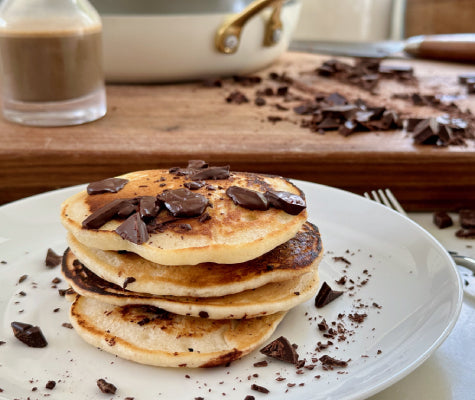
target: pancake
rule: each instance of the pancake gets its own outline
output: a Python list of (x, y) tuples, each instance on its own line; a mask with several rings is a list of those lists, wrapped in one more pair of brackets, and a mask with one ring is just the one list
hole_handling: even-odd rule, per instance
[(312, 271), (293, 279), (282, 282), (272, 283), (250, 290), (231, 295), (218, 297), (203, 297), (159, 296), (135, 292), (123, 288), (102, 279), (88, 270), (78, 261), (73, 253), (68, 249), (63, 256), (62, 271), (66, 280), (75, 292), (83, 296), (92, 298), (109, 304), (121, 306), (133, 304), (138, 305), (148, 305), (158, 307), (172, 313), (197, 317), (204, 315), (211, 319), (234, 319), (253, 318), (258, 316), (267, 315), (282, 311), (286, 311), (309, 299), (315, 295), (318, 288), (318, 278), (317, 265), (312, 266)]
[(123, 287), (126, 279), (130, 277), (136, 279), (127, 285), (128, 290), (158, 295), (188, 296), (197, 297), (222, 296), (256, 288), (272, 282), (277, 282), (292, 279), (309, 272), (314, 265), (318, 265), (322, 256), (322, 244), (318, 228), (307, 221), (292, 239), (256, 259), (247, 262), (235, 264), (224, 264), (204, 263), (192, 266), (167, 266), (153, 263), (133, 253), (120, 254), (114, 251), (104, 251), (86, 247), (69, 234), (68, 238), (69, 246), (77, 258), (92, 272), (107, 281)]
[[(226, 190), (231, 187), (247, 188), (263, 194), (267, 191), (287, 192), (304, 199), (303, 193), (294, 185), (282, 177), (239, 172), (233, 172), (225, 179), (202, 179), (196, 182), (194, 172), (203, 170), (184, 169), (180, 170), (153, 170), (133, 172), (119, 177), (128, 181), (124, 187), (115, 193), (105, 193), (90, 195), (84, 190), (67, 199), (62, 205), (61, 220), (66, 229), (74, 235), (78, 241), (87, 246), (104, 250), (125, 250), (133, 252), (150, 261), (166, 265), (194, 265), (205, 262), (230, 264), (244, 262), (260, 256), (292, 238), (296, 234), (307, 218), (306, 208), (295, 215), (273, 206), (264, 211), (248, 208), (235, 204), (232, 198), (226, 194)], [(132, 199), (142, 196), (165, 196), (166, 192), (184, 188), (185, 184), (204, 185), (191, 192), (197, 197), (208, 199), (209, 204), (200, 217), (191, 217), (175, 218), (170, 215), (170, 210), (162, 209), (152, 222), (154, 227), (143, 242), (123, 239), (115, 230), (125, 221), (115, 218), (97, 227), (87, 229), (82, 223), (96, 211), (118, 199)]]
[(269, 338), (286, 313), (279, 313), (257, 318), (238, 320), (215, 320), (182, 316), (161, 311), (155, 308), (146, 306), (130, 306), (118, 307), (78, 295), (70, 309), (70, 320), (77, 333), (88, 343), (105, 351), (126, 359), (144, 364), (167, 367), (209, 367), (226, 364), (247, 354), (259, 346)]

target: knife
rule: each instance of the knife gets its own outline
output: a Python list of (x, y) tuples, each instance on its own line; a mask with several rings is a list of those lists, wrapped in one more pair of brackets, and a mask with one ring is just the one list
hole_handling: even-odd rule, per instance
[(403, 41), (354, 42), (337, 42), (306, 40), (296, 40), (291, 42), (288, 50), (327, 54), (337, 56), (344, 56), (370, 58), (405, 58), (409, 55), (414, 57), (441, 60), (461, 62), (475, 63), (475, 34), (451, 34), (447, 35), (424, 35), (411, 37)]

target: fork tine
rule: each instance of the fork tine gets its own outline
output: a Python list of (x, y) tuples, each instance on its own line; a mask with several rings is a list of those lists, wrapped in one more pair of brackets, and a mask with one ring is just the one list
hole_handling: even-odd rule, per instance
[(407, 214), (399, 202), (393, 194), (390, 189), (386, 189), (386, 194), (393, 206), (398, 212), (407, 217)]
[(377, 191), (373, 190), (372, 192), (371, 190), (371, 194), (374, 201), (378, 203), (382, 204), (382, 202), (379, 196), (378, 195)]
[(392, 205), (385, 194), (385, 192), (381, 189), (379, 189), (378, 192), (379, 196), (381, 199), (383, 204), (388, 207), (392, 209), (393, 209)]

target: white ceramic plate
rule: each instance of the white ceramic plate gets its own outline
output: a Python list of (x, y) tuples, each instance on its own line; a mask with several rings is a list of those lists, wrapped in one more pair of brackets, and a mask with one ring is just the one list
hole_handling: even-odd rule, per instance
[[(344, 295), (325, 307), (316, 310), (312, 301), (291, 310), (272, 337), (283, 335), (296, 344), (301, 358), (311, 359), (326, 354), (341, 360), (350, 360), (347, 368), (324, 371), (319, 361), (313, 370), (303, 369), (300, 375), (294, 366), (271, 360), (266, 368), (257, 368), (252, 364), (265, 358), (257, 351), (228, 367), (195, 370), (154, 368), (122, 360), (85, 344), (72, 330), (62, 327), (62, 323), (67, 321), (68, 304), (51, 285), (51, 280), (60, 274), (59, 268), (48, 269), (43, 265), (46, 252), (49, 246), (59, 253), (65, 249), (65, 234), (58, 217), (60, 202), (80, 189), (76, 187), (43, 194), (0, 207), (0, 317), (0, 341), (7, 342), (0, 346), (0, 399), (45, 399), (77, 400), (106, 398), (123, 399), (128, 396), (138, 400), (177, 399), (243, 399), (249, 394), (258, 399), (361, 399), (374, 394), (405, 376), (423, 362), (445, 339), (454, 325), (461, 307), (462, 293), (459, 277), (451, 260), (437, 241), (420, 227), (401, 215), (361, 197), (328, 187), (304, 182), (296, 182), (307, 194), (310, 220), (320, 227), (326, 253), (321, 265), (321, 281), (327, 281), (333, 289), (342, 289), (335, 281), (345, 274), (348, 278)], [(13, 337), (10, 325), (12, 321), (27, 322), (41, 327), (50, 345), (43, 349), (29, 348)], [(344, 341), (333, 340), (334, 344), (320, 354), (314, 350), (318, 341), (327, 342), (317, 327), (323, 316), (327, 322), (339, 321), (349, 330)], [(116, 396), (101, 394), (95, 384), (100, 377), (118, 386)], [(363, 324), (351, 323), (348, 313), (367, 313)], [(268, 388), (271, 392), (266, 395), (250, 389), (252, 383)], [(44, 388), (49, 379), (58, 382), (53, 391)], [(344, 257), (352, 263), (348, 266), (332, 257)], [(18, 283), (19, 277), (28, 274), (26, 281)], [(275, 380), (279, 376), (286, 378), (283, 382)], [(64, 281), (57, 286), (65, 288)], [(18, 295), (23, 290), (27, 296)]]

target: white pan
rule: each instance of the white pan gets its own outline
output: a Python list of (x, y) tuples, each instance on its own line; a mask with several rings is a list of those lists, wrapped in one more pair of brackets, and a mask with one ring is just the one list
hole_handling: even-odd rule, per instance
[(100, 13), (103, 24), (103, 34), (104, 68), (107, 81), (119, 82), (166, 82), (202, 79), (207, 77), (226, 76), (236, 74), (251, 73), (269, 65), (287, 49), (299, 16), (300, 0), (157, 0), (89, 0)]

